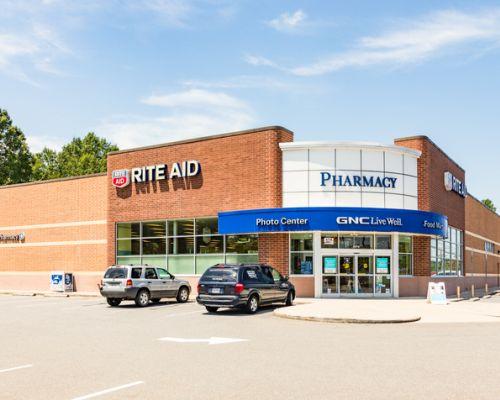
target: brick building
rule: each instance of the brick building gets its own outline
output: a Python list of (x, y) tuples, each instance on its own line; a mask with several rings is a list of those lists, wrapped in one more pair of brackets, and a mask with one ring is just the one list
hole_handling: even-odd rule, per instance
[(351, 142), (293, 142), (293, 133), (285, 128), (275, 126), (115, 152), (108, 155), (108, 174), (0, 187), (0, 289), (48, 290), (50, 271), (60, 270), (74, 273), (76, 291), (96, 290), (104, 268), (113, 264), (147, 264), (167, 267), (171, 272), (195, 282), (207, 267), (219, 263), (261, 262), (271, 264), (292, 280), (299, 295), (320, 297), (339, 296), (402, 296), (425, 295), (429, 281), (445, 281), (451, 294), (458, 284), (464, 288), (473, 284), (499, 286), (500, 217), (465, 192), (465, 171), (426, 136), (396, 139), (393, 145)]

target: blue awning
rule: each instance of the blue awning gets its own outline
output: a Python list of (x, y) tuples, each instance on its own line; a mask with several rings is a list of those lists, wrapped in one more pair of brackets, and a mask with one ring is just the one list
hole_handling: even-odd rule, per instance
[(292, 208), (277, 208), (242, 210), (223, 212), (218, 213), (219, 233), (226, 234), (307, 231), (360, 231), (383, 232), (398, 232), (442, 236), (447, 237), (447, 217), (437, 213), (414, 210), (375, 208), (327, 207), (296, 207)]

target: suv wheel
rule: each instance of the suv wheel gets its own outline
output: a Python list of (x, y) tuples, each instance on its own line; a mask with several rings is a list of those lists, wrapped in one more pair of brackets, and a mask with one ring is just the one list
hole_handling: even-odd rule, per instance
[(219, 307), (207, 306), (206, 305), (206, 309), (209, 313), (213, 313), (217, 312), (218, 308)]
[(189, 291), (187, 287), (186, 286), (182, 286), (179, 290), (176, 298), (178, 303), (184, 303), (188, 301), (189, 297)]
[(294, 296), (292, 291), (289, 291), (286, 298), (285, 305), (288, 306), (292, 306), (293, 304)]
[(140, 307), (144, 307), (148, 305), (149, 304), (150, 296), (150, 292), (144, 289), (138, 292), (135, 299), (135, 304)]
[(107, 302), (110, 306), (114, 307), (119, 306), (122, 300), (117, 298), (107, 298)]
[(258, 296), (254, 294), (248, 300), (245, 308), (247, 313), (252, 314), (256, 313), (258, 309), (259, 305)]

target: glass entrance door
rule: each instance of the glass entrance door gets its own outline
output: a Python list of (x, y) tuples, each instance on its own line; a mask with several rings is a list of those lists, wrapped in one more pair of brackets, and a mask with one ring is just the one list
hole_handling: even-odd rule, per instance
[(391, 295), (390, 256), (377, 256), (372, 254), (367, 255), (361, 254), (355, 254), (341, 255), (335, 254), (322, 256), (322, 294), (325, 296), (334, 295), (347, 296), (351, 295), (358, 296)]

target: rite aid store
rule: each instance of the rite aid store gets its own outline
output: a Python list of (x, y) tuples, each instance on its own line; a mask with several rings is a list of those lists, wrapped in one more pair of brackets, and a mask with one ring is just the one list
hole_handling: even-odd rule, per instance
[(0, 187), (0, 289), (48, 290), (50, 271), (59, 270), (74, 273), (76, 290), (94, 292), (106, 266), (116, 264), (146, 264), (166, 267), (174, 274), (191, 280), (193, 289), (205, 268), (218, 263), (268, 263), (290, 277), (300, 296), (329, 297), (347, 296), (368, 297), (425, 296), (429, 281), (444, 281), (450, 294), (459, 284), (464, 289), (472, 284), (497, 286), (499, 278), (500, 218), (465, 191), (465, 171), (428, 138), (421, 136), (397, 139), (389, 145), (354, 142), (293, 142), (293, 133), (285, 128), (274, 126), (111, 153), (108, 157), (108, 173), (44, 182)]

